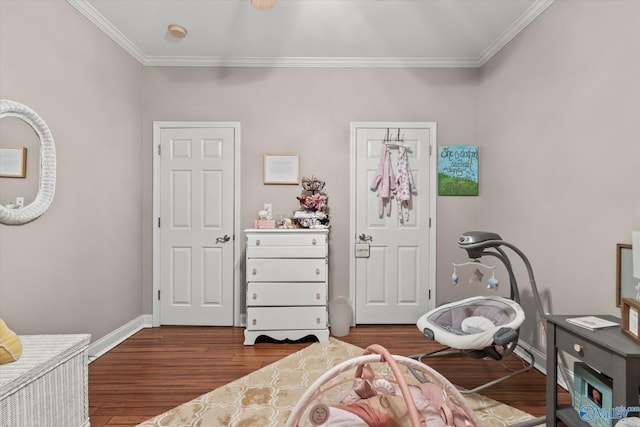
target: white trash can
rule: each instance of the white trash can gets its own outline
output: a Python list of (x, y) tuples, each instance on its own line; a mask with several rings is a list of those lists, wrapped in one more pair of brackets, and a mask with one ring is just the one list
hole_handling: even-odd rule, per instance
[(330, 331), (332, 336), (336, 337), (340, 337), (348, 335), (351, 323), (351, 301), (346, 297), (340, 296), (333, 299), (329, 302), (329, 311)]

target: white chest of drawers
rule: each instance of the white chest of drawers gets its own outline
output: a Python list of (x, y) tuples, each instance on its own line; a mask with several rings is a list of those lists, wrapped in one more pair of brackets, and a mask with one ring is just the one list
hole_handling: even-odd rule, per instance
[(315, 336), (320, 342), (327, 343), (329, 338), (327, 305), (328, 295), (328, 230), (322, 229), (246, 229), (246, 279), (247, 291), (246, 295), (247, 321), (244, 345), (253, 345), (258, 337), (262, 335), (279, 340), (289, 339), (296, 340), (311, 335)]

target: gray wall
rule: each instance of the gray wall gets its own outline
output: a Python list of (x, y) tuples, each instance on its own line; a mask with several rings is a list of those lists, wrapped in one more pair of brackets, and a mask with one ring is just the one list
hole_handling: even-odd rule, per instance
[[(638, 129), (640, 57), (640, 4), (629, 0), (557, 1), (481, 70), (415, 69), (283, 69), (143, 68), (65, 2), (0, 0), (0, 97), (21, 101), (40, 113), (52, 129), (58, 148), (58, 190), (52, 208), (34, 223), (18, 227), (0, 226), (0, 314), (18, 333), (91, 332), (96, 339), (142, 314), (151, 313), (152, 181), (152, 121), (157, 120), (213, 120), (242, 122), (242, 227), (249, 227), (257, 209), (270, 201), (276, 214), (294, 209), (299, 187), (262, 185), (262, 152), (295, 151), (301, 154), (301, 173), (326, 178), (332, 215), (332, 293), (348, 287), (348, 207), (349, 121), (437, 121), (439, 145), (480, 145), (480, 197), (438, 197), (438, 301), (445, 301), (478, 291), (477, 287), (450, 287), (451, 263), (465, 258), (454, 242), (462, 231), (488, 228), (519, 247), (529, 256), (546, 302), (555, 313), (619, 313), (614, 304), (615, 242), (630, 242), (630, 230), (640, 229), (640, 197), (634, 166), (640, 150)], [(0, 181), (0, 201), (18, 191), (5, 179)], [(531, 322), (527, 330), (528, 340), (538, 327)]]
[[(328, 202), (332, 217), (330, 244), (330, 295), (349, 295), (349, 258), (354, 251), (349, 246), (349, 160), (351, 121), (436, 121), (438, 126), (438, 143), (443, 144), (474, 144), (477, 131), (477, 90), (478, 70), (408, 69), (296, 69), (278, 68), (272, 69), (238, 68), (228, 69), (155, 67), (144, 70), (145, 97), (144, 120), (145, 153), (151, 153), (152, 136), (150, 132), (153, 120), (197, 120), (240, 121), (242, 136), (242, 180), (241, 199), (242, 211), (238, 218), (243, 229), (251, 227), (257, 212), (266, 203), (272, 203), (274, 215), (290, 213), (298, 207), (297, 197), (301, 191), (301, 186), (263, 185), (263, 152), (299, 152), (301, 174), (326, 179)], [(152, 157), (144, 156), (143, 194), (150, 196), (152, 192)], [(146, 198), (143, 205), (147, 220), (144, 238), (146, 249), (152, 246), (151, 199)], [(447, 212), (460, 202), (470, 205), (472, 200), (441, 199), (439, 208)], [(438, 232), (452, 227), (455, 236), (458, 225), (444, 218)], [(144, 295), (151, 295), (151, 278), (147, 275), (144, 282)], [(145, 252), (145, 271), (151, 271), (151, 250)], [(146, 300), (144, 311), (151, 312), (151, 300)]]
[(478, 140), (482, 151), (480, 170), (482, 195), (478, 200), (477, 213), (481, 227), (496, 230), (526, 253), (534, 267), (536, 279), (548, 309), (557, 314), (585, 313), (621, 315), (615, 304), (615, 249), (618, 242), (631, 243), (631, 230), (640, 230), (640, 181), (637, 174), (640, 155), (640, 54), (640, 3), (633, 1), (557, 1), (541, 16), (483, 68), (480, 92)]
[[(90, 332), (95, 340), (142, 314), (141, 264), (142, 254), (141, 158), (142, 120), (142, 66), (64, 1), (24, 1), (0, 0), (0, 97), (24, 103), (35, 111), (45, 120), (55, 139), (57, 154), (57, 189), (51, 208), (37, 221), (21, 226), (0, 225), (0, 315), (12, 329), (21, 334)], [(19, 187), (22, 180), (2, 178), (0, 182), (0, 202), (7, 203), (20, 194), (32, 201), (38, 186), (34, 180), (29, 191)], [(0, 139), (2, 145), (22, 145), (23, 138), (15, 138), (11, 131), (13, 118), (0, 119)], [(29, 179), (38, 175), (38, 145), (35, 136), (28, 134)]]

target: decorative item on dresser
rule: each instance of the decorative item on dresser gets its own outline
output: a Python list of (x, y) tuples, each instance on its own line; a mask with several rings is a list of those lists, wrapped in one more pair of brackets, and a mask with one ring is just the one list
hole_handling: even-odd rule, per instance
[(328, 229), (323, 229), (246, 229), (246, 274), (247, 292), (246, 296), (247, 318), (244, 345), (253, 345), (258, 337), (262, 335), (279, 340), (289, 339), (296, 340), (310, 335), (314, 336), (322, 343), (327, 343), (329, 338), (327, 307), (328, 285)]

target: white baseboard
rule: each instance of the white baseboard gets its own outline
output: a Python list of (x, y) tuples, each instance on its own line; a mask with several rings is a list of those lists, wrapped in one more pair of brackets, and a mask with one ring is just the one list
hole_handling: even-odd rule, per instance
[(531, 352), (534, 358), (534, 368), (546, 375), (546, 354), (542, 352), (536, 348), (525, 342), (521, 340), (518, 347), (514, 351), (514, 353), (525, 360), (529, 360), (529, 357), (523, 349), (524, 348)]
[[(518, 347), (514, 351), (514, 353), (525, 360), (529, 361), (529, 357), (520, 346), (525, 348), (533, 354), (534, 358), (534, 368), (536, 369), (545, 375), (547, 375), (546, 364), (546, 353), (541, 352), (539, 349), (533, 347), (529, 344), (525, 342), (520, 342)], [(573, 374), (572, 370), (564, 366), (564, 359), (561, 364), (558, 365), (558, 371), (557, 380), (558, 384), (566, 390), (569, 390), (569, 385), (566, 383), (565, 378), (570, 381), (573, 381)]]
[(124, 325), (102, 337), (89, 345), (88, 351), (89, 357), (89, 363), (101, 356), (143, 328), (152, 327), (152, 315), (146, 314), (132, 320)]

